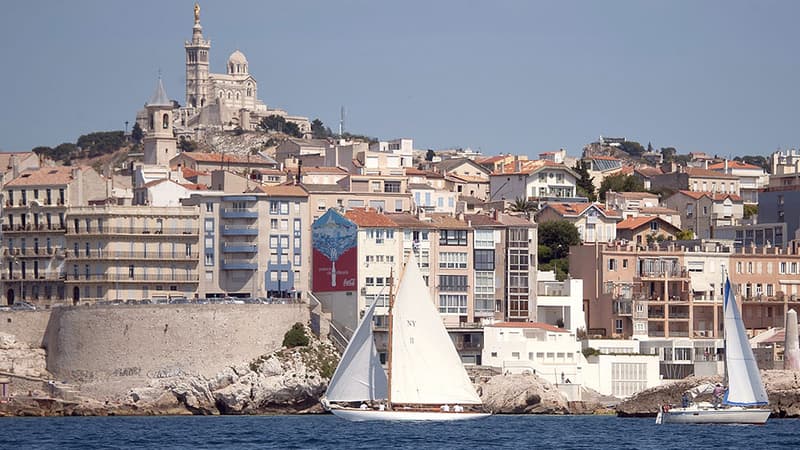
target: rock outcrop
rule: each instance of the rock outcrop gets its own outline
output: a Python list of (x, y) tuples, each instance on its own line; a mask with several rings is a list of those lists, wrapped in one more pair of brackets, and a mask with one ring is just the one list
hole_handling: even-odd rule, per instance
[[(679, 404), (682, 392), (704, 383), (714, 383), (723, 381), (720, 376), (714, 377), (690, 377), (643, 391), (620, 403), (616, 410), (619, 416), (633, 417), (640, 416), (656, 416), (659, 406), (667, 403), (672, 404)], [(780, 417), (800, 417), (800, 372), (781, 370), (768, 370), (761, 373), (769, 398), (773, 416)], [(700, 396), (697, 400), (708, 400)]]
[(482, 381), (477, 384), (476, 388), (486, 408), (496, 414), (568, 414), (569, 410), (564, 396), (551, 384), (535, 375), (494, 375), (486, 381)]

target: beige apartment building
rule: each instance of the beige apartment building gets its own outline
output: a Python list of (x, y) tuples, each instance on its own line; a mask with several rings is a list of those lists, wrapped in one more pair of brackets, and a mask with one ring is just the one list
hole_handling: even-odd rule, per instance
[(307, 192), (299, 186), (291, 185), (257, 187), (249, 192), (239, 194), (223, 193), (199, 193), (183, 201), (183, 205), (195, 207), (198, 211), (200, 228), (198, 269), (200, 276), (196, 295), (201, 298), (240, 297), (262, 297), (293, 298), (300, 297), (307, 287), (311, 247), (308, 230), (310, 224)]
[(63, 281), (66, 269), (64, 264), (66, 243), (65, 236), (68, 209), (72, 206), (87, 205), (91, 202), (104, 202), (111, 194), (111, 184), (90, 167), (46, 167), (24, 170), (15, 178), (4, 185), (2, 193), (2, 240), (0, 244), (2, 255), (0, 262), (0, 303), (9, 305), (21, 300), (44, 304), (63, 302), (66, 297)]
[(778, 247), (734, 249), (731, 242), (693, 241), (684, 247), (671, 244), (645, 247), (619, 244), (574, 246), (570, 250), (570, 274), (584, 280), (584, 307), (589, 334), (617, 337), (645, 336), (662, 337), (722, 338), (722, 311), (724, 278), (729, 276), (747, 328), (756, 331), (784, 325), (787, 310), (800, 308), (796, 291), (800, 281), (800, 251)]
[(71, 305), (113, 300), (139, 300), (164, 301), (178, 297), (182, 298), (193, 297), (198, 285), (198, 239), (199, 233), (197, 208), (191, 207), (157, 207), (101, 205), (69, 208), (66, 220), (64, 276), (65, 291)]

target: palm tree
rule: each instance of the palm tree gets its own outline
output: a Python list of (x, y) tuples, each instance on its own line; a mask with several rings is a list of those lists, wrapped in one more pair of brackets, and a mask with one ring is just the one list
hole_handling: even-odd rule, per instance
[(530, 220), (532, 213), (538, 209), (536, 203), (528, 200), (522, 197), (517, 197), (514, 202), (510, 205), (510, 209), (512, 212), (523, 213), (525, 214), (526, 218)]

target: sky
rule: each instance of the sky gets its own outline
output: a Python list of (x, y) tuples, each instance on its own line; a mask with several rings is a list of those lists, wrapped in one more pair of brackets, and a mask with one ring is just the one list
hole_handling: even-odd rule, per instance
[[(584, 145), (602, 136), (625, 137), (658, 148), (672, 146), (682, 153), (701, 151), (717, 156), (758, 155), (800, 146), (798, 115), (800, 108), (800, 41), (797, 31), (800, 1), (607, 0), (603, 1), (510, 1), (429, 0), (209, 1), (200, 2), (204, 36), (211, 41), (210, 70), (222, 74), (229, 54), (239, 48), (246, 56), (262, 102), (294, 114), (319, 119), (336, 131), (341, 106), (346, 109), (345, 130), (382, 139), (413, 138), (416, 149), (472, 148), (485, 154), (514, 153), (532, 155), (564, 147), (571, 156), (579, 155)], [(193, 1), (30, 0), (3, 3), (0, 7), (0, 86), (6, 86), (0, 101), (0, 150), (24, 151), (40, 145), (55, 146), (95, 131), (130, 129), (137, 111), (152, 94), (160, 71), (169, 97), (185, 103), (184, 41), (191, 38)]]

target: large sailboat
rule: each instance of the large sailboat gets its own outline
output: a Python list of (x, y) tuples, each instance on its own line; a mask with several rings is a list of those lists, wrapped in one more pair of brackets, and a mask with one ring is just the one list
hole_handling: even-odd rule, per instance
[(446, 421), (475, 419), (488, 416), (483, 410), (482, 403), (471, 382), (444, 326), (440, 315), (431, 299), (428, 288), (412, 253), (407, 260), (395, 295), (390, 290), (387, 371), (381, 366), (372, 331), (372, 323), (376, 302), (369, 307), (350, 341), (332, 378), (322, 402), (324, 407), (337, 416), (354, 421), (380, 420), (387, 421)]
[[(728, 388), (718, 405), (707, 402), (701, 402), (679, 407), (662, 407), (657, 416), (656, 423), (719, 423), (764, 424), (770, 415), (771, 409), (762, 407), (768, 404), (768, 397), (761, 379), (758, 367), (748, 340), (740, 312), (731, 289), (730, 280), (726, 279), (724, 290), (724, 324), (725, 358)], [(686, 393), (693, 395), (709, 390), (714, 386), (702, 386)]]

